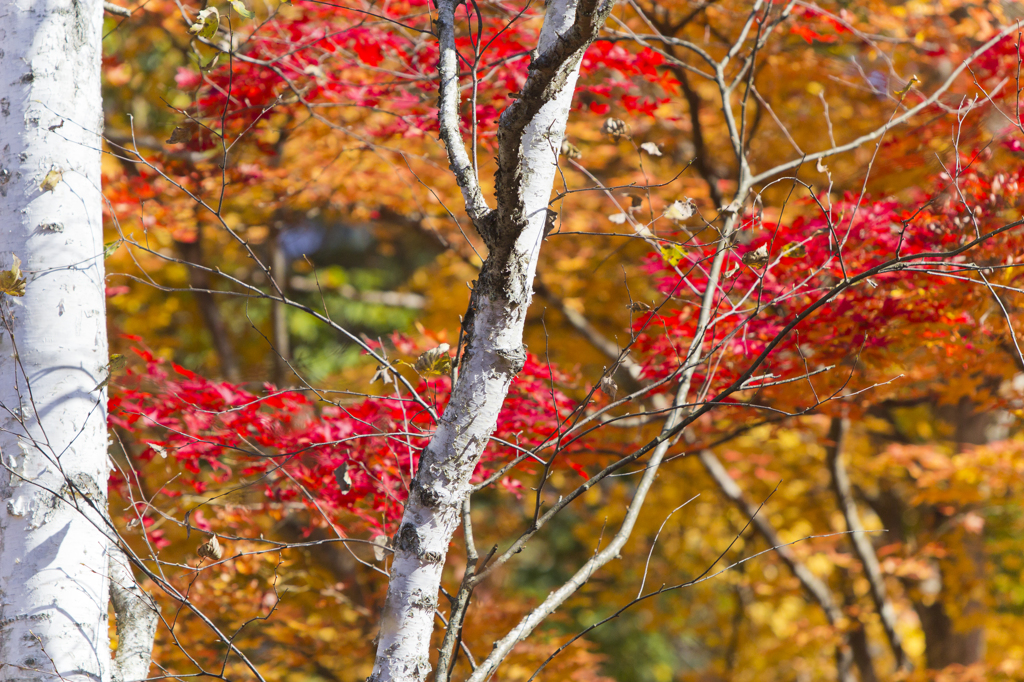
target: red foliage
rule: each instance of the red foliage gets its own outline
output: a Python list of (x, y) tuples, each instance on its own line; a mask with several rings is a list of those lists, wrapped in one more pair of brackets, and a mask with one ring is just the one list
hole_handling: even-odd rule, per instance
[[(170, 372), (166, 363), (144, 348), (133, 349), (143, 362), (142, 370), (130, 369), (118, 392), (109, 399), (110, 424), (135, 434), (148, 446), (137, 456), (143, 462), (170, 455), (187, 474), (161, 491), (170, 497), (182, 494), (181, 483), (197, 493), (206, 493), (211, 483), (262, 484), (269, 501), (298, 501), (307, 505), (315, 516), (337, 523), (356, 517), (362, 526), (379, 529), (399, 519), (412, 473), (432, 433), (435, 422), (423, 405), (404, 395), (368, 397), (347, 403), (326, 403), (303, 391), (279, 390), (267, 383), (259, 393), (227, 382), (211, 381), (174, 363)], [(478, 481), (522, 452), (558, 438), (575, 404), (553, 385), (566, 379), (532, 355), (511, 390), (494, 435), (475, 476)], [(417, 395), (438, 413), (445, 407), (451, 380), (443, 378), (420, 382)], [(345, 464), (352, 486), (345, 493), (340, 489), (334, 470)], [(580, 467), (561, 454), (558, 461), (583, 473)], [(518, 494), (519, 484), (506, 477), (505, 488)], [(570, 452), (583, 448), (578, 442), (569, 448)]]

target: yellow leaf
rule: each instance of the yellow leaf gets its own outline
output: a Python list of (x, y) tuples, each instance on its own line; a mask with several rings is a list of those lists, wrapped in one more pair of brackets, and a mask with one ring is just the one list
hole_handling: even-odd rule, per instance
[(51, 169), (46, 175), (40, 185), (40, 189), (45, 192), (46, 191), (53, 192), (62, 179), (62, 171), (58, 169)]
[(255, 13), (247, 9), (242, 0), (231, 0), (231, 6), (242, 18), (251, 19), (255, 16)]
[(211, 39), (216, 33), (219, 26), (219, 11), (214, 7), (209, 7), (199, 12), (197, 20), (189, 29), (189, 33), (196, 35), (202, 38)]
[(805, 246), (801, 243), (792, 243), (782, 248), (782, 255), (785, 256), (795, 258), (803, 258), (807, 255)]
[(659, 248), (662, 256), (669, 265), (674, 267), (681, 261), (685, 254), (682, 248), (675, 244), (672, 244), (668, 246), (660, 246)]
[(11, 269), (6, 271), (0, 271), (0, 292), (12, 296), (24, 296), (26, 289), (26, 281), (22, 276), (20, 269), (21, 260), (15, 255)]

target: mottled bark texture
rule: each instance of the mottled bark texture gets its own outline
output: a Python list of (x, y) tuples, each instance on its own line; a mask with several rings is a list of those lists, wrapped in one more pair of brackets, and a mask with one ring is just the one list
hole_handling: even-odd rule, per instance
[(102, 197), (100, 191), (100, 136), (103, 127), (100, 88), (102, 2), (98, 0), (0, 0), (0, 268), (7, 270), (18, 257), (26, 281), (25, 296), (0, 295), (0, 653), (0, 681), (57, 680), (72, 682), (107, 682), (111, 674), (107, 624), (108, 600), (108, 529), (105, 519), (108, 470), (105, 387), (108, 360), (103, 271)]
[(112, 547), (109, 575), (110, 581), (110, 596), (116, 618), (117, 648), (113, 664), (112, 677), (115, 682), (136, 682), (148, 678), (156, 630), (159, 623), (159, 611), (156, 602), (136, 582), (128, 557), (116, 547)]
[(610, 11), (612, 3), (593, 0), (553, 0), (548, 4), (536, 54), (521, 94), (500, 118), (496, 209), (488, 208), (466, 153), (459, 124), (457, 62), (454, 45), (454, 0), (442, 0), (438, 6), (438, 34), (441, 48), (439, 114), (441, 134), (469, 214), (490, 252), (476, 284), (464, 325), (468, 340), (449, 404), (422, 456), (400, 527), (394, 539), (394, 555), (372, 680), (378, 682), (397, 680), (424, 681), (430, 670), (430, 641), (441, 575), (449, 543), (460, 522), (460, 507), (469, 490), (469, 481), (492, 432), (512, 380), (523, 366), (526, 357), (522, 337), (560, 149), (581, 58)]

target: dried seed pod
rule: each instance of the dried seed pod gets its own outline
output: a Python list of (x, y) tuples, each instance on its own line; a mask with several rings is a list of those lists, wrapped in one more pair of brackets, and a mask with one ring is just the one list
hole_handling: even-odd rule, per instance
[(599, 389), (614, 401), (616, 397), (618, 388), (617, 386), (610, 376), (607, 375), (602, 377), (599, 383)]
[(630, 136), (630, 131), (629, 127), (622, 119), (610, 118), (603, 123), (602, 131), (614, 139), (617, 140)]
[(216, 536), (214, 536), (208, 541), (200, 545), (197, 551), (198, 556), (215, 561), (220, 561), (223, 557), (223, 549), (220, 545)]
[(560, 150), (561, 154), (572, 160), (578, 160), (582, 158), (582, 153), (580, 149), (574, 145), (567, 139), (563, 139)]

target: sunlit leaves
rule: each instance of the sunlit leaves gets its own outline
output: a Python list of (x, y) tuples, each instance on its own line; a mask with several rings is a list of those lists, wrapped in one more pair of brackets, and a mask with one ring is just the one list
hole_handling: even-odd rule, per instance
[(231, 0), (230, 6), (237, 13), (244, 18), (251, 19), (255, 17), (255, 13), (247, 8), (242, 0)]

